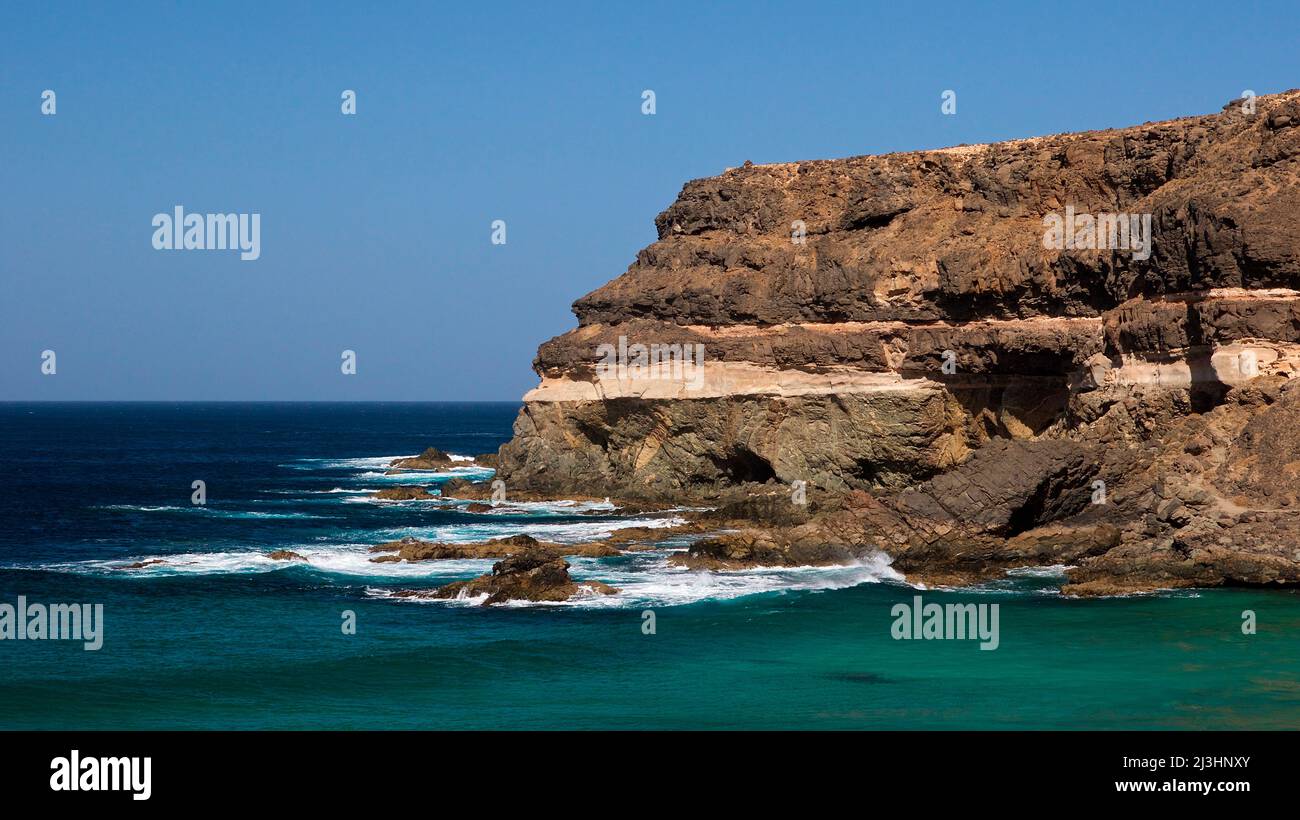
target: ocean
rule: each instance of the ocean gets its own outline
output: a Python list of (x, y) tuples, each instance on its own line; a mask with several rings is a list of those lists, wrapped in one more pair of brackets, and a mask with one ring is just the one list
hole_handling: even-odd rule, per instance
[[(437, 484), (446, 475), (384, 476), (388, 461), (434, 446), (460, 456), (491, 452), (508, 439), (518, 404), (0, 403), (0, 602), (103, 604), (103, 646), (88, 652), (79, 641), (0, 640), (0, 729), (1297, 729), (1300, 724), (1300, 600), (1293, 591), (1202, 590), (1076, 601), (1055, 593), (1063, 567), (1026, 569), (1005, 580), (961, 590), (918, 590), (905, 584), (883, 558), (856, 566), (698, 574), (670, 567), (666, 557), (685, 542), (668, 540), (654, 550), (601, 559), (569, 558), (575, 578), (607, 581), (623, 591), (562, 604), (498, 606), (390, 597), (395, 590), (433, 586), (487, 572), (492, 560), (375, 565), (367, 548), (405, 535), (467, 542), (518, 533), (573, 543), (646, 521), (601, 504), (508, 504), (490, 513), (468, 513), (434, 501), (379, 502), (367, 491), (395, 483)], [(892, 608), (920, 594), (928, 602), (998, 604), (1000, 637), (995, 651), (982, 650), (976, 640), (896, 640)], [(195, 480), (206, 482), (207, 505), (190, 503)], [(276, 548), (298, 552), (306, 562), (267, 559)], [(490, 480), (491, 471), (462, 466), (456, 474)], [(1242, 632), (1247, 611), (1254, 614), (1255, 634)], [(355, 618), (355, 634), (344, 634), (347, 612)]]

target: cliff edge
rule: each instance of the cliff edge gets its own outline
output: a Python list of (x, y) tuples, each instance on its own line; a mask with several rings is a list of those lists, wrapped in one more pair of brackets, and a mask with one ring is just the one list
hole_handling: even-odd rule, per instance
[(750, 528), (699, 543), (684, 560), (696, 567), (844, 561), (881, 549), (915, 578), (959, 579), (1029, 564), (1070, 563), (1069, 593), (1100, 594), (1179, 586), (1300, 583), (1300, 139), (1300, 91), (1227, 103), (1220, 113), (1119, 129), (879, 156), (743, 167), (689, 183), (656, 221), (658, 236), (624, 274), (574, 303), (579, 327), (541, 345), (534, 366), (540, 377), (500, 454), (500, 474), (512, 488), (678, 501), (770, 497), (772, 504), (748, 504)]

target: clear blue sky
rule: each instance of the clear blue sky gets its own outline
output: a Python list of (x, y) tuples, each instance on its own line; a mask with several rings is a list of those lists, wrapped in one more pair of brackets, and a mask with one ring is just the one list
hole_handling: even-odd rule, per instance
[[(848, 156), (1115, 126), (1215, 111), (1246, 88), (1262, 94), (1300, 86), (1300, 15), (1294, 4), (1152, 3), (814, 3), (280, 3), (4, 3), (0, 16), (0, 399), (515, 400), (536, 381), (529, 367), (539, 342), (573, 327), (571, 301), (622, 272), (654, 234), (653, 219), (688, 181), (740, 164)], [(151, 218), (180, 204), (195, 212), (260, 212), (262, 259), (243, 263), (234, 252), (153, 250)], [(356, 117), (339, 113), (343, 89), (359, 93)], [(339, 373), (344, 348), (358, 352), (358, 375)], [(490, 222), (507, 220), (508, 244), (491, 245)], [(40, 115), (42, 90), (57, 91), (57, 115)], [(957, 91), (957, 116), (940, 114), (940, 93)], [(58, 353), (58, 375), (39, 373), (44, 349)], [(657, 92), (657, 114), (640, 114), (642, 89)]]

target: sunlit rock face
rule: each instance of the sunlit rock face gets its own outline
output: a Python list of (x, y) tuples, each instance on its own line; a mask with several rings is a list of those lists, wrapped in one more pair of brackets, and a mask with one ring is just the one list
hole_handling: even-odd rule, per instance
[[(906, 563), (908, 554), (939, 562), (959, 544), (988, 561), (1053, 558), (1052, 546), (1025, 534), (1049, 524), (1081, 561), (1155, 540), (1190, 525), (1180, 512), (1158, 536), (1129, 526), (1147, 515), (1144, 489), (1166, 450), (1190, 457), (1168, 461), (1213, 496), (1224, 464), (1207, 473), (1210, 455), (1183, 451), (1196, 423), (1247, 427), (1250, 414), (1292, 412), (1290, 382), (1300, 371), (1300, 91), (1228, 103), (1220, 113), (1126, 128), (920, 152), (733, 168), (716, 177), (690, 182), (656, 221), (659, 236), (622, 275), (574, 303), (579, 327), (543, 344), (533, 365), (541, 377), (500, 454), (502, 478), (519, 488), (662, 498), (711, 497), (733, 488), (799, 482), (833, 497), (865, 490), (874, 503), (838, 513), (881, 524), (892, 514), (911, 519), (887, 543), (865, 538)], [(941, 497), (975, 458), (978, 492), (997, 496), (1014, 525), (980, 531)], [(1044, 483), (1005, 476), (990, 453), (1042, 475)], [(1091, 498), (1094, 480), (1111, 490), (1106, 504), (1057, 503), (1063, 498)], [(1270, 424), (1251, 435), (1290, 435), (1283, 424)], [(1060, 530), (1080, 515), (1084, 530)], [(918, 492), (937, 503), (917, 506)]]

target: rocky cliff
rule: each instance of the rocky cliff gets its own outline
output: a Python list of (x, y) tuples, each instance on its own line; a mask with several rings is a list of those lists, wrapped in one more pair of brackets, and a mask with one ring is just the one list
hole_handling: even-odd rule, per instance
[(1219, 113), (1127, 128), (920, 152), (738, 168), (689, 184), (657, 219), (658, 239), (618, 278), (574, 303), (579, 327), (542, 345), (535, 363), (542, 384), (529, 393), (499, 463), (507, 485), (537, 492), (594, 492), (663, 500), (761, 493), (789, 496), (799, 509), (750, 517), (755, 528), (699, 544), (688, 559), (702, 566), (842, 560), (883, 548), (902, 569), (924, 577), (974, 575), (1022, 564), (1071, 563), (1070, 591), (1091, 594), (1166, 586), (1300, 582), (1300, 382), (1300, 220), (1300, 91), (1230, 103)]

